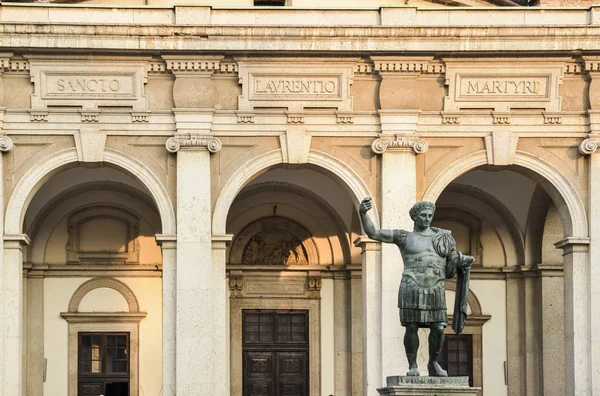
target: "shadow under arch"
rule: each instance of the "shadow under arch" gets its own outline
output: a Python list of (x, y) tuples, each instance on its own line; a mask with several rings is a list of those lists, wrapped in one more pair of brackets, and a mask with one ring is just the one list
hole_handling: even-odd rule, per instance
[[(68, 165), (76, 165), (79, 161), (76, 148), (68, 148), (53, 154), (38, 161), (19, 181), (12, 193), (7, 206), (5, 222), (5, 235), (21, 234), (26, 211), (33, 197), (45, 181)], [(166, 190), (153, 173), (137, 160), (119, 151), (106, 147), (104, 154), (104, 163), (115, 165), (119, 168), (128, 172), (140, 181), (148, 190), (158, 209), (161, 221), (163, 234), (172, 235), (176, 234), (175, 212)]]
[[(567, 178), (547, 162), (529, 153), (517, 150), (512, 164), (526, 169), (541, 178), (540, 182), (548, 194), (553, 200), (558, 208), (565, 208), (566, 210), (559, 210), (562, 218), (566, 236), (574, 237), (587, 238), (589, 234), (587, 217), (584, 205), (575, 188)], [(458, 177), (480, 166), (488, 164), (486, 151), (479, 151), (466, 156), (454, 162), (439, 174), (435, 178), (427, 188), (422, 199), (428, 201), (435, 202), (447, 186)]]
[[(227, 215), (235, 198), (245, 185), (255, 177), (275, 166), (284, 163), (281, 150), (277, 149), (263, 154), (250, 160), (239, 168), (224, 185), (220, 192), (215, 205), (213, 214), (212, 231), (214, 235), (225, 235)], [(343, 182), (342, 186), (347, 190), (356, 209), (364, 197), (372, 196), (360, 177), (349, 167), (337, 158), (331, 155), (315, 150), (310, 150), (307, 163), (328, 171)], [(374, 206), (372, 218), (377, 228), (379, 225), (379, 214)]]

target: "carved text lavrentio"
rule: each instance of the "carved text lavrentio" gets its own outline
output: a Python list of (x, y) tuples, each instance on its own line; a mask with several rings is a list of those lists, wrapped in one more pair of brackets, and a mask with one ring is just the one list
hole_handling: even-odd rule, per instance
[(338, 76), (301, 76), (279, 75), (276, 74), (272, 75), (252, 75), (251, 98), (255, 99), (272, 100), (284, 98), (290, 100), (304, 100), (308, 99), (317, 100), (336, 100), (340, 98), (340, 81)]

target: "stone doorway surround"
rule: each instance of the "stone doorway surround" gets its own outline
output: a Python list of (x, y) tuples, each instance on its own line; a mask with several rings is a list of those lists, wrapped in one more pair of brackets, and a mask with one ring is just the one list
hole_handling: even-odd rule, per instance
[(305, 273), (289, 274), (285, 277), (279, 276), (279, 272), (275, 273), (262, 273), (242, 276), (241, 270), (230, 275), (229, 282), (231, 292), (230, 303), (230, 362), (231, 396), (242, 396), (243, 375), (242, 336), (242, 310), (248, 309), (299, 310), (308, 310), (309, 356), (309, 394), (314, 395), (320, 394), (321, 356), (320, 352), (321, 310), (318, 292), (311, 286), (320, 281), (320, 275), (315, 281), (315, 277), (307, 277)]

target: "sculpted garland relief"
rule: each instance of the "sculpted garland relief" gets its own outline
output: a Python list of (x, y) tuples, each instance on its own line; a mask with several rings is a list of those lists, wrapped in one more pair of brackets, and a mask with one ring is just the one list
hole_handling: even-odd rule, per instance
[(242, 259), (242, 264), (290, 265), (308, 265), (308, 256), (306, 250), (301, 241), (292, 234), (284, 230), (279, 230), (273, 229), (264, 231), (253, 236), (244, 248)]

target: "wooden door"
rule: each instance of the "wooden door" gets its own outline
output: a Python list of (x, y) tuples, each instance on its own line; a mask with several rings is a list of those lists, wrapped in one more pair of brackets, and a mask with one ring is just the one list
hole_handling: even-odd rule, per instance
[(278, 310), (243, 310), (243, 396), (308, 396), (308, 369), (309, 365), (308, 344), (308, 312), (301, 310), (288, 311)]

